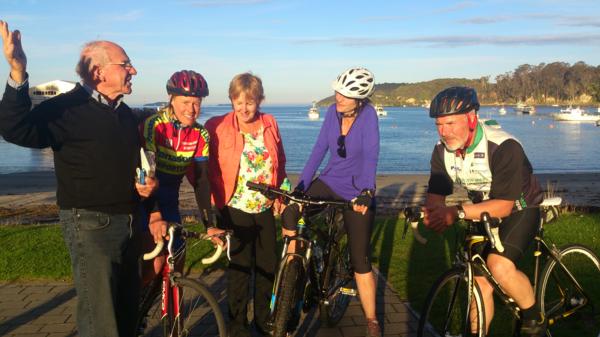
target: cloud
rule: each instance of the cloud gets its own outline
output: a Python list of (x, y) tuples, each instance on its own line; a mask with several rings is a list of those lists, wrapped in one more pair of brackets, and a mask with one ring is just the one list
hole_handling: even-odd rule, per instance
[(462, 20), (458, 21), (459, 23), (468, 24), (491, 24), (515, 20), (515, 17), (501, 16), (486, 16), (482, 17), (475, 17)]
[(481, 45), (510, 46), (520, 45), (531, 46), (560, 45), (587, 45), (600, 43), (600, 33), (593, 33), (591, 34), (559, 34), (537, 35), (501, 36), (491, 36), (463, 35), (431, 36), (408, 38), (340, 38), (318, 39), (305, 39), (295, 40), (294, 42), (300, 44), (320, 44), (331, 43), (346, 47), (365, 46), (376, 46), (413, 45), (419, 45), (427, 47), (461, 47)]
[(196, 7), (221, 7), (230, 6), (247, 5), (251, 5), (267, 3), (271, 2), (271, 0), (199, 0), (195, 1), (187, 1), (183, 3)]
[(473, 7), (475, 6), (475, 2), (468, 1), (464, 1), (447, 7), (441, 8), (433, 12), (438, 13), (447, 13), (460, 11), (467, 8)]
[(566, 15), (546, 13), (538, 13), (534, 14), (517, 15), (505, 16), (501, 15), (493, 16), (488, 16), (474, 17), (458, 21), (459, 23), (480, 25), (500, 23), (514, 21), (528, 21), (532, 20), (545, 21), (549, 21), (561, 26), (586, 27), (600, 27), (600, 18), (593, 16), (582, 16)]
[(360, 19), (359, 21), (364, 22), (377, 22), (396, 21), (401, 21), (405, 20), (409, 18), (408, 16), (371, 16), (369, 17), (365, 17)]
[(142, 18), (143, 16), (143, 11), (141, 10), (132, 10), (128, 12), (120, 15), (115, 15), (108, 17), (109, 21), (110, 21), (131, 22), (136, 21)]
[(568, 17), (564, 17), (560, 18), (559, 24), (564, 26), (585, 27), (593, 27), (600, 28), (600, 18), (596, 16), (572, 16)]

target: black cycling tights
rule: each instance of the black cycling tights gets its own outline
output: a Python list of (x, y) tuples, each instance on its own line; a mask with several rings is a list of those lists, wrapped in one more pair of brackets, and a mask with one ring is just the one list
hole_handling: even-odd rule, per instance
[[(370, 240), (374, 222), (375, 210), (373, 206), (363, 215), (352, 210), (346, 210), (343, 212), (344, 224), (348, 237), (350, 248), (351, 263), (355, 272), (361, 274), (371, 272), (371, 253)], [(317, 178), (310, 186), (305, 194), (318, 199), (331, 200), (344, 200), (330, 189), (325, 183)], [(289, 230), (296, 230), (297, 222), (300, 216), (299, 208), (297, 204), (293, 204), (286, 207), (282, 215), (283, 227)], [(310, 208), (310, 214), (317, 213), (320, 209), (314, 208)]]

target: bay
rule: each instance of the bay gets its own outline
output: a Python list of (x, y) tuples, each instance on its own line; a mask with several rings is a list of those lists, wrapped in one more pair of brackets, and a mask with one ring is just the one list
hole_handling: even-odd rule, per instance
[[(515, 114), (509, 106), (507, 115), (499, 115), (497, 107), (482, 107), (479, 113), (481, 118), (492, 118), (499, 122), (502, 128), (520, 140), (536, 172), (543, 173), (600, 172), (600, 127), (596, 127), (594, 123), (555, 122), (549, 114), (559, 111), (559, 107), (537, 106), (537, 113), (532, 115)], [(438, 138), (433, 120), (428, 117), (428, 110), (421, 107), (385, 107), (389, 115), (380, 118), (379, 124), (381, 141), (380, 156), (378, 167), (378, 174), (428, 173), (431, 152)], [(307, 119), (308, 105), (264, 105), (261, 110), (274, 115), (278, 122), (286, 151), (288, 172), (297, 173), (301, 171), (311, 151), (321, 126), (327, 108), (320, 108), (321, 116), (320, 120), (311, 120)], [(52, 150), (27, 149), (10, 144), (0, 139), (0, 174), (18, 172), (41, 171), (53, 170)], [(199, 121), (202, 123), (212, 116), (226, 113), (231, 110), (229, 105), (204, 106)], [(590, 107), (587, 111), (595, 111), (595, 107)]]

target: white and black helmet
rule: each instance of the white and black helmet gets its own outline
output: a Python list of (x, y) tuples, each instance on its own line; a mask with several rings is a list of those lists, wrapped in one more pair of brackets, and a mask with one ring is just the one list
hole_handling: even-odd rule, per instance
[(337, 92), (347, 97), (357, 99), (363, 99), (368, 97), (374, 92), (374, 76), (370, 71), (364, 68), (355, 67), (347, 70), (340, 74), (332, 84), (332, 88)]

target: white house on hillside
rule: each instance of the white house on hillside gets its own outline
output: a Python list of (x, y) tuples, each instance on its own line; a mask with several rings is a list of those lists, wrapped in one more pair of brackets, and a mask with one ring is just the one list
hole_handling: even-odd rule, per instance
[(52, 81), (37, 85), (29, 88), (29, 95), (32, 101), (32, 107), (34, 107), (40, 103), (45, 100), (66, 92), (72, 90), (75, 86), (74, 82), (59, 80)]

